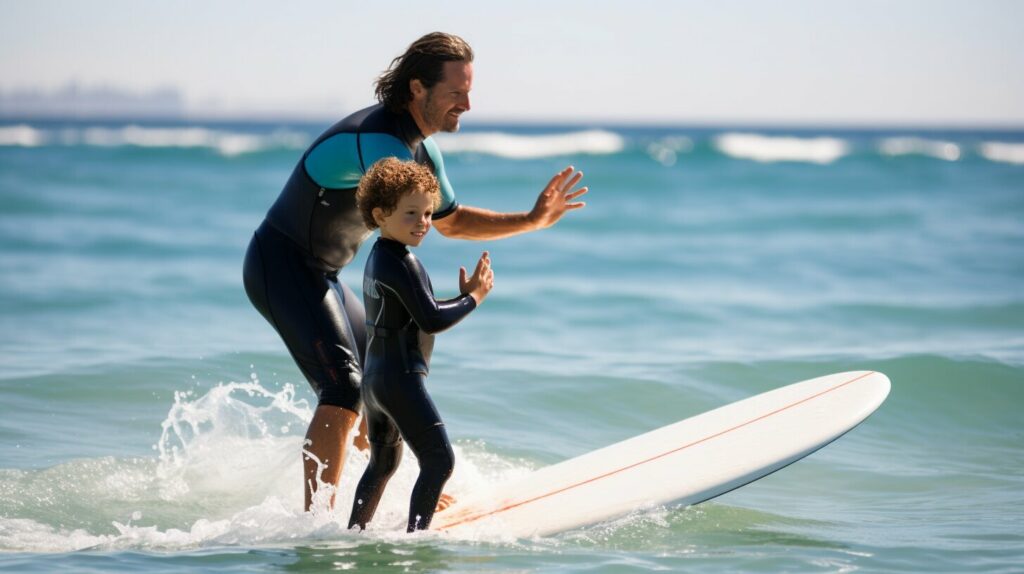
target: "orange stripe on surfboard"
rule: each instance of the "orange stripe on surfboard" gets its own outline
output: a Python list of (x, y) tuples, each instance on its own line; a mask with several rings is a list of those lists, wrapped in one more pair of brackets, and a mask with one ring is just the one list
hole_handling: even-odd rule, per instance
[(734, 426), (665, 452), (588, 479), (521, 501), (509, 504), (494, 510), (465, 518), (438, 527), (439, 530), (449, 529), (459, 525), (469, 523), (550, 497), (637, 467), (714, 439), (775, 415), (837, 390), (857, 381), (874, 374), (874, 370), (861, 375), (830, 388)]

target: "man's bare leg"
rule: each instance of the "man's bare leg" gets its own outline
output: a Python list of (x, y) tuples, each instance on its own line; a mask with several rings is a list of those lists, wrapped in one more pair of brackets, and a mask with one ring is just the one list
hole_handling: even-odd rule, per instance
[(318, 487), (317, 477), (318, 469), (317, 459), (325, 466), (319, 480), (335, 487), (335, 495), (331, 497), (330, 505), (333, 509), (338, 485), (345, 459), (350, 432), (358, 416), (356, 412), (340, 407), (328, 405), (318, 405), (315, 411), (307, 432), (304, 450), (309, 452), (313, 457), (303, 453), (305, 508), (308, 513), (312, 504), (313, 495)]

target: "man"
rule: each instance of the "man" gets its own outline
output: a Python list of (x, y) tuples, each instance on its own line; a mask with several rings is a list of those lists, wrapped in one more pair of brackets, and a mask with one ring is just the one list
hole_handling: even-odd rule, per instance
[[(467, 43), (455, 35), (434, 32), (415, 41), (377, 81), (376, 94), (380, 103), (346, 117), (318, 137), (303, 155), (281, 193), (253, 237), (245, 258), (243, 276), (248, 298), (277, 331), (319, 399), (306, 436), (304, 455), (305, 508), (310, 510), (319, 480), (337, 487), (345, 457), (348, 435), (359, 414), (362, 352), (365, 347), (365, 314), (360, 300), (338, 277), (338, 272), (355, 257), (358, 248), (369, 235), (356, 206), (355, 191), (363, 174), (379, 159), (392, 156), (424, 164), (433, 171), (441, 186), (442, 204), (433, 216), (435, 228), (445, 237), (479, 240), (503, 238), (552, 226), (568, 211), (585, 206), (577, 200), (588, 188), (573, 189), (583, 176), (569, 167), (552, 177), (529, 212), (501, 213), (458, 204), (445, 172), (441, 152), (430, 136), (441, 131), (457, 132), (461, 114), (470, 109), (473, 52)], [(367, 448), (365, 422), (355, 444), (362, 450)]]

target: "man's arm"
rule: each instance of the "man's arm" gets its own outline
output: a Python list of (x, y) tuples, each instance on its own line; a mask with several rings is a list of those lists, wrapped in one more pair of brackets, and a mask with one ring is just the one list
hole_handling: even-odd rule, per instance
[(539, 229), (530, 219), (528, 212), (514, 213), (501, 213), (465, 205), (459, 205), (453, 213), (432, 223), (443, 236), (450, 238), (472, 240), (488, 240), (504, 238)]
[(583, 176), (582, 172), (576, 172), (571, 165), (553, 177), (541, 193), (531, 211), (514, 213), (502, 213), (470, 206), (460, 205), (449, 215), (433, 222), (438, 231), (446, 237), (473, 240), (486, 240), (499, 239), (546, 228), (552, 226), (564, 216), (566, 212), (584, 207), (586, 203), (573, 201), (588, 191), (585, 186), (577, 190), (573, 189)]

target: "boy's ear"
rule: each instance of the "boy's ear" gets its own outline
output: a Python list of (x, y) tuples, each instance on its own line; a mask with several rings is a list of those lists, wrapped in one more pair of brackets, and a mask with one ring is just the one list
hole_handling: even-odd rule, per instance
[(374, 220), (378, 226), (381, 226), (384, 220), (385, 216), (384, 211), (379, 207), (374, 207), (371, 212)]

